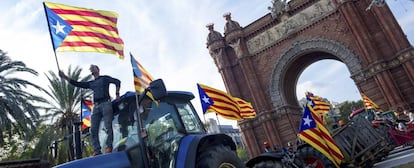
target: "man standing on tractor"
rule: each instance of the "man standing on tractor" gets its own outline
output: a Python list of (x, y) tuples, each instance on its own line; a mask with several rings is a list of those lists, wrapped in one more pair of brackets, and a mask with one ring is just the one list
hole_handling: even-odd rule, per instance
[(115, 84), (116, 88), (116, 100), (119, 100), (120, 80), (111, 77), (106, 75), (100, 76), (99, 71), (99, 67), (96, 65), (91, 65), (90, 70), (94, 78), (94, 80), (86, 82), (79, 82), (72, 79), (67, 76), (61, 71), (59, 71), (59, 76), (67, 81), (71, 84), (77, 87), (89, 89), (93, 89), (94, 99), (93, 97), (94, 103), (93, 112), (91, 118), (91, 134), (94, 151), (93, 156), (101, 154), (101, 148), (98, 135), (100, 122), (103, 118), (105, 128), (107, 135), (106, 146), (105, 152), (108, 153), (112, 152), (113, 134), (112, 124), (113, 116), (113, 112), (111, 100), (109, 93), (109, 84)]

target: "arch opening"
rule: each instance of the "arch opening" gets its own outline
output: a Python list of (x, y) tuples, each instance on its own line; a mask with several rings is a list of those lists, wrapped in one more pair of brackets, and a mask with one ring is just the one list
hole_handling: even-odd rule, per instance
[(295, 86), (296, 90), (296, 97), (299, 102), (299, 105), (302, 106), (306, 103), (305, 94), (306, 91), (310, 91), (316, 95), (327, 99), (332, 103), (341, 103), (345, 101), (356, 101), (361, 99), (358, 89), (354, 82), (350, 77), (349, 71), (344, 63), (338, 60), (330, 59), (323, 59), (312, 63), (301, 72), (298, 77), (298, 80)]
[(351, 75), (361, 72), (361, 64), (357, 56), (352, 51), (342, 44), (336, 41), (324, 39), (311, 39), (309, 40), (299, 41), (292, 44), (290, 48), (286, 49), (280, 56), (276, 62), (273, 69), (270, 81), (270, 93), (273, 105), (276, 109), (280, 109), (286, 107), (300, 108), (296, 93), (296, 86), (302, 72), (310, 65), (321, 60), (334, 60), (342, 62), (346, 67)]

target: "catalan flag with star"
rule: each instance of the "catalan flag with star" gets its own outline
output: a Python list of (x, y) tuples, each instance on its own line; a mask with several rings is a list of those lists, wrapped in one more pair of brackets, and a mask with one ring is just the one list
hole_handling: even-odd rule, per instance
[(318, 96), (317, 96), (310, 92), (306, 92), (305, 94), (307, 99), (311, 104), (312, 108), (313, 106), (314, 111), (320, 114), (325, 114), (329, 112), (330, 110), (330, 103), (323, 100)]
[(330, 103), (325, 101), (320, 97), (316, 95), (315, 95), (311, 92), (307, 91), (305, 93), (307, 100), (322, 122), (323, 123), (325, 123), (324, 115), (328, 113), (329, 113), (330, 109)]
[(82, 124), (81, 129), (83, 130), (91, 126), (91, 117), (93, 108), (93, 104), (92, 101), (84, 99), (82, 99), (81, 102), (81, 118)]
[(138, 92), (143, 92), (149, 85), (154, 79), (146, 69), (135, 59), (131, 53), (130, 54), (131, 63), (133, 71), (134, 81), (135, 90)]
[(96, 10), (60, 4), (48, 2), (43, 2), (53, 46), (55, 52), (95, 52), (113, 54), (122, 59), (124, 58), (123, 47), (124, 49), (124, 43), (118, 34), (117, 21), (118, 14), (110, 11)]
[(332, 137), (329, 132), (319, 119), (316, 113), (312, 107), (309, 102), (308, 102), (304, 108), (304, 111), (299, 130), (298, 137), (307, 143), (320, 152), (330, 160), (337, 167), (339, 167), (344, 157), (339, 148)]
[(214, 112), (224, 118), (232, 120), (242, 120), (248, 118), (253, 118), (257, 115), (250, 103), (240, 98), (234, 97), (220, 90), (201, 84), (197, 84), (198, 89), (201, 103), (203, 112), (203, 114), (210, 112)]

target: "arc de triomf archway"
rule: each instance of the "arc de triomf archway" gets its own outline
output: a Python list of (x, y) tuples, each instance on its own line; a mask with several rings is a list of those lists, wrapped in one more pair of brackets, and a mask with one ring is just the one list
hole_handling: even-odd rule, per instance
[(414, 51), (387, 5), (381, 7), (373, 6), (370, 10), (366, 10), (372, 0), (292, 0), (286, 4), (278, 0), (274, 0), (271, 12), (243, 28), (231, 18), (230, 13), (224, 15), (227, 21), (224, 30), (224, 34), (215, 31), (213, 25), (208, 25), (210, 32), (207, 39), (207, 47), (223, 79), (228, 92), (234, 96), (240, 97), (252, 103), (257, 113), (257, 118), (242, 121), (238, 123), (242, 132), (244, 141), (251, 157), (263, 152), (262, 143), (267, 140), (272, 144), (281, 146), (290, 141), (295, 140), (302, 112), (296, 97), (296, 83), (302, 71), (309, 65), (319, 60), (326, 59), (333, 59), (343, 62), (348, 69), (359, 91), (364, 93), (385, 110), (392, 109), (401, 106), (407, 109), (414, 109), (414, 68), (413, 63)]

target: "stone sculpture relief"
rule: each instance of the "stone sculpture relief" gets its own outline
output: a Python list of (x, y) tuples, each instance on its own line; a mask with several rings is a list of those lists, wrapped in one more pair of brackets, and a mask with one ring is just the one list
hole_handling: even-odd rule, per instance
[(296, 32), (302, 28), (314, 22), (335, 11), (336, 8), (333, 3), (329, 0), (321, 0), (313, 5), (279, 23), (266, 31), (259, 34), (255, 37), (247, 41), (247, 47), (250, 53), (253, 54), (258, 52), (271, 45), (280, 39), (287, 36), (292, 33)]
[(213, 51), (210, 51), (210, 54), (213, 58), (215, 63), (219, 70), (220, 69), (221, 69), (223, 64), (223, 60), (221, 59), (223, 59), (222, 52), (223, 54), (223, 49), (219, 48), (221, 49), (217, 49)]
[(232, 50), (234, 50), (237, 57), (240, 58), (242, 57), (241, 53), (242, 54), (240, 42), (240, 39), (236, 39), (238, 40), (234, 40), (236, 41), (228, 44), (228, 45), (234, 49)]

